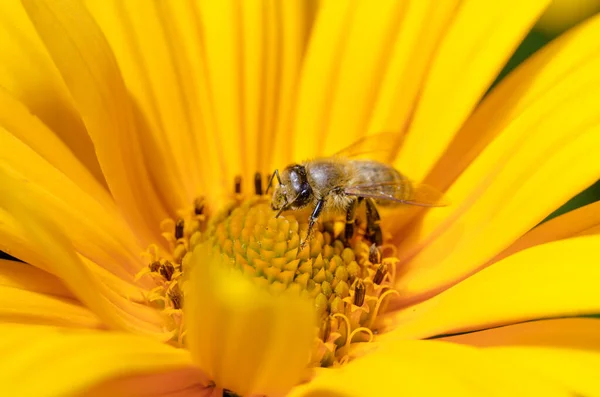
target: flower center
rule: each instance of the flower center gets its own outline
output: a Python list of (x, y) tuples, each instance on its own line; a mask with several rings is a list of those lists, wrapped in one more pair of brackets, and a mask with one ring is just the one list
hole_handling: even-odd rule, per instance
[[(172, 249), (171, 259), (160, 258), (154, 249), (149, 251), (149, 266), (143, 273), (155, 278), (159, 285), (150, 292), (149, 300), (160, 303), (173, 320), (173, 327), (179, 343), (183, 343), (184, 333), (180, 326), (183, 322), (181, 309), (184, 299), (180, 285), (190, 264), (189, 259), (195, 246), (201, 243), (210, 243), (216, 252), (226, 255), (232, 265), (258, 285), (276, 291), (295, 289), (313, 300), (320, 324), (311, 359), (311, 366), (331, 366), (345, 362), (349, 350), (353, 343), (372, 341), (376, 318), (384, 309), (386, 297), (397, 292), (393, 288), (397, 258), (381, 255), (387, 252), (395, 253), (395, 248), (390, 245), (379, 248), (364, 239), (364, 231), (359, 227), (353, 239), (346, 241), (343, 233), (345, 222), (331, 218), (318, 223), (307, 244), (301, 244), (307, 233), (309, 215), (305, 212), (289, 211), (276, 218), (267, 197), (259, 195), (246, 199), (241, 198), (236, 184), (236, 199), (209, 221), (203, 211), (202, 200), (197, 200), (192, 211), (175, 221), (170, 220), (163, 222), (164, 234)], [(256, 193), (262, 193), (257, 184)]]

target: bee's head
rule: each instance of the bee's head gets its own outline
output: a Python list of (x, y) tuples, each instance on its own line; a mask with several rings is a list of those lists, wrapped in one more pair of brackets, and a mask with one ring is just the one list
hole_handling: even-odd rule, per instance
[(275, 210), (279, 211), (288, 209), (295, 210), (304, 207), (310, 203), (313, 195), (312, 189), (308, 181), (306, 169), (303, 165), (294, 164), (287, 167), (281, 172), (279, 185), (275, 187), (272, 198), (271, 207)]

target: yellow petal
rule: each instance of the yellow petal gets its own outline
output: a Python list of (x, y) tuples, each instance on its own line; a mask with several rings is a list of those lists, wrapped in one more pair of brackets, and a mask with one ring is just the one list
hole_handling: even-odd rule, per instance
[[(28, 204), (23, 192), (10, 190), (10, 194), (2, 194), (3, 206), (6, 211), (18, 219), (27, 241), (43, 254), (42, 260), (46, 263), (46, 267), (52, 267), (56, 275), (62, 279), (79, 299), (110, 327), (140, 333), (152, 335), (165, 340), (171, 337), (163, 329), (163, 318), (157, 311), (142, 304), (135, 303), (110, 288), (79, 259), (70, 242), (54, 221), (46, 214), (45, 210)], [(14, 181), (7, 175), (0, 173), (0, 186), (14, 186)], [(59, 266), (50, 266), (47, 262), (57, 262)]]
[(180, 30), (187, 26), (194, 15), (188, 2), (176, 2), (185, 12), (177, 13), (177, 22), (172, 12), (175, 2), (131, 1), (86, 1), (87, 5), (110, 45), (126, 85), (142, 118), (144, 123), (138, 123), (135, 130), (147, 159), (153, 159), (147, 163), (159, 192), (172, 212), (191, 204), (200, 191), (206, 192), (211, 185), (201, 184), (200, 177), (211, 175), (205, 164), (207, 148), (204, 142), (196, 142), (196, 138), (204, 138), (205, 131), (199, 119), (203, 111), (197, 107), (197, 75), (202, 72), (190, 70), (191, 54), (187, 53), (189, 38), (197, 36), (197, 31), (187, 31), (185, 37)]
[(264, 159), (260, 159), (262, 166), (258, 169), (265, 170), (264, 165), (268, 166), (266, 171), (270, 172), (274, 169), (292, 161), (292, 140), (290, 136), (290, 130), (293, 118), (292, 110), (297, 103), (298, 81), (311, 31), (320, 1), (310, 1), (300, 0), (298, 1), (275, 1), (275, 7), (280, 7), (277, 13), (280, 19), (276, 26), (280, 29), (278, 34), (267, 34), (269, 46), (278, 48), (276, 67), (279, 73), (272, 73), (273, 76), (278, 76), (278, 80), (268, 82), (275, 85), (276, 91), (272, 98), (266, 98), (266, 104), (274, 101), (273, 109), (266, 108), (266, 119), (275, 118), (271, 123), (274, 124), (273, 132), (268, 133), (270, 124), (265, 121), (266, 134), (260, 145), (266, 145)]
[(3, 353), (0, 363), (0, 395), (17, 395), (26, 397), (79, 395), (103, 382), (118, 378), (143, 374), (162, 373), (191, 367), (191, 358), (186, 350), (174, 348), (144, 337), (115, 332), (79, 331), (51, 327), (0, 324), (0, 332), (3, 336), (0, 342), (0, 348)]
[(297, 162), (321, 153), (322, 136), (330, 108), (330, 100), (335, 87), (336, 75), (339, 71), (341, 55), (343, 50), (344, 39), (351, 25), (351, 19), (356, 3), (341, 1), (326, 1), (321, 3), (310, 36), (298, 82), (297, 97), (292, 109), (292, 134), (287, 137), (293, 137), (291, 147), (293, 151), (286, 158), (292, 157)]
[[(441, 286), (454, 283), (482, 266), (578, 192), (595, 182), (600, 175), (600, 164), (597, 160), (597, 153), (600, 148), (600, 121), (597, 110), (600, 92), (597, 88), (600, 84), (598, 41), (594, 39), (600, 31), (600, 18), (596, 18), (589, 25), (567, 37), (549, 52), (541, 64), (537, 61), (516, 71), (513, 76), (505, 81), (510, 90), (505, 90), (503, 84), (497, 89), (505, 96), (494, 99), (495, 107), (485, 109), (490, 117), (476, 119), (476, 133), (483, 134), (490, 128), (496, 137), (464, 171), (447, 192), (451, 205), (447, 207), (431, 210), (408, 233), (400, 248), (402, 259), (406, 262), (405, 273), (400, 278), (399, 288), (405, 297), (421, 295)], [(574, 65), (571, 61), (571, 57), (578, 59)]]
[(429, 67), (404, 144), (395, 165), (416, 180), (422, 181), (441, 156), (462, 124), (468, 117), (517, 46), (549, 3), (547, 0), (531, 1), (524, 3), (516, 1), (487, 4), (476, 0), (467, 0), (461, 4), (450, 26), (444, 33)]
[(481, 347), (497, 347), (488, 351), (491, 356), (501, 360), (506, 359), (521, 363), (537, 373), (555, 381), (562, 383), (580, 395), (593, 396), (600, 395), (600, 384), (597, 380), (596, 372), (600, 365), (600, 320), (591, 318), (569, 318), (529, 322), (477, 332), (446, 337), (441, 339), (455, 343), (466, 344)]
[(102, 321), (88, 309), (82, 306), (73, 295), (59, 279), (43, 271), (25, 263), (0, 259), (0, 322), (6, 322), (40, 324), (82, 328), (99, 328), (103, 327)]
[(243, 169), (243, 155), (241, 150), (244, 140), (243, 136), (244, 132), (242, 110), (243, 105), (242, 88), (243, 81), (242, 72), (242, 41), (241, 7), (240, 3), (232, 0), (225, 0), (220, 2), (206, 1), (201, 2), (199, 6), (199, 22), (202, 28), (207, 77), (211, 101), (211, 109), (214, 113), (215, 129), (214, 133), (219, 137), (221, 150), (225, 152), (231, 147), (236, 155), (227, 157), (224, 181), (232, 181), (235, 174)]
[(520, 367), (546, 379), (550, 382), (561, 385), (565, 388), (573, 391), (575, 395), (590, 396), (600, 396), (600, 382), (598, 382), (598, 368), (600, 368), (600, 353), (573, 349), (555, 349), (536, 347), (499, 347), (491, 349), (487, 352), (492, 360), (518, 362)]
[(151, 396), (156, 397), (217, 397), (223, 395), (218, 393), (213, 387), (209, 386), (210, 380), (196, 368), (186, 368), (179, 370), (171, 370), (167, 372), (152, 373), (140, 375), (121, 377), (104, 382), (100, 385), (87, 390), (83, 393), (81, 397), (147, 397)]
[[(0, 85), (4, 89), (2, 95), (12, 96), (21, 102), (59, 137), (70, 149), (77, 158), (104, 187), (105, 182), (90, 139), (69, 95), (65, 85), (35, 31), (19, 0), (2, 1), (0, 7), (0, 45), (3, 55), (3, 61), (0, 67)], [(0, 109), (5, 109), (3, 104)]]
[(494, 262), (498, 261), (519, 251), (536, 245), (567, 238), (591, 234), (600, 234), (600, 201), (596, 202), (574, 210), (552, 219), (538, 226), (521, 237), (492, 260)]
[(75, 299), (73, 294), (60, 279), (44, 271), (25, 263), (9, 260), (0, 259), (0, 286), (21, 289), (22, 289), (46, 295), (50, 295), (70, 299)]
[(551, 5), (542, 16), (536, 25), (536, 29), (550, 35), (555, 35), (562, 32), (567, 29), (600, 12), (600, 1), (596, 0), (554, 0)]
[[(108, 203), (111, 199), (104, 186), (100, 184), (88, 170), (55, 133), (51, 131), (21, 103), (10, 96), (4, 91), (0, 90), (0, 125), (12, 135), (29, 147), (40, 156), (97, 200), (103, 203)], [(10, 147), (3, 140), (2, 151), (11, 151)], [(3, 154), (2, 160), (6, 159), (9, 154)]]
[(594, 19), (568, 32), (550, 43), (525, 61), (490, 92), (460, 130), (440, 161), (427, 177), (426, 182), (445, 191), (475, 158), (498, 136), (504, 134), (506, 129), (519, 122), (520, 117), (543, 117), (543, 110), (556, 105), (578, 92), (584, 93), (586, 86), (596, 84), (598, 78), (595, 72), (595, 65), (599, 57), (598, 52), (600, 45), (593, 39), (598, 36), (600, 17)]
[(229, 260), (212, 254), (207, 246), (199, 246), (194, 250), (191, 280), (183, 289), (186, 293), (185, 314), (187, 325), (187, 341), (194, 360), (214, 381), (217, 387), (226, 388), (242, 395), (258, 394), (280, 395), (288, 390), (299, 381), (309, 360), (311, 346), (315, 333), (315, 314), (310, 301), (293, 294), (285, 292), (277, 296), (255, 284), (230, 265)]
[[(356, 1), (346, 22), (340, 53), (336, 55), (337, 69), (329, 84), (329, 92), (326, 100), (323, 118), (318, 126), (317, 137), (324, 137), (315, 142), (318, 153), (332, 154), (364, 135), (372, 110), (373, 105), (383, 82), (384, 73), (388, 66), (391, 49), (400, 34), (407, 17), (406, 9), (409, 3), (392, 0), (378, 1), (376, 8), (370, 0)], [(297, 118), (304, 118), (304, 114), (298, 114)]]
[(567, 318), (565, 319), (557, 319), (534, 321), (463, 334), (440, 338), (440, 340), (480, 347), (515, 346), (532, 346), (562, 348), (575, 349), (593, 351), (600, 354), (600, 320), (593, 318)]
[(77, 303), (77, 301), (72, 300), (16, 288), (7, 287), (0, 285), (0, 322), (11, 323), (49, 325), (78, 328), (105, 328), (104, 324), (93, 312)]
[(600, 234), (563, 240), (529, 248), (506, 258), (484, 269), (436, 296), (426, 301), (391, 314), (387, 320), (389, 328), (396, 327), (391, 332), (381, 338), (418, 338), (483, 329), (513, 323), (543, 318), (592, 314), (600, 312), (600, 296), (597, 292), (597, 281), (600, 276), (600, 252), (597, 248), (600, 243)]
[(486, 351), (445, 342), (429, 341), (405, 341), (393, 343), (381, 344), (376, 350), (347, 364), (341, 368), (324, 371), (306, 385), (299, 386), (290, 393), (289, 397), (328, 396), (389, 396), (393, 395), (412, 396), (479, 396), (483, 395), (506, 396), (529, 396), (533, 395), (556, 396), (567, 396), (571, 395), (559, 384), (535, 375), (535, 371), (524, 371), (507, 359), (496, 359), (490, 355)]
[(390, 45), (389, 61), (374, 105), (367, 130), (369, 134), (385, 131), (393, 131), (398, 132), (397, 142), (389, 142), (396, 150), (401, 142), (411, 117), (414, 107), (428, 71), (428, 65), (435, 55), (442, 36), (449, 28), (461, 2), (456, 0), (442, 2), (426, 1), (412, 1), (406, 2), (406, 8), (395, 40)]
[[(142, 250), (112, 200), (105, 194), (94, 195), (94, 189), (88, 192), (35, 152), (22, 141), (15, 137), (27, 127), (31, 127), (29, 140), (33, 138), (32, 134), (38, 134), (41, 141), (50, 144), (54, 142), (42, 140), (50, 136), (41, 124), (34, 123), (34, 119), (24, 119), (22, 124), (15, 123), (12, 127), (17, 131), (14, 136), (0, 125), (0, 173), (4, 181), (3, 187), (7, 191), (0, 196), (0, 208), (13, 192), (19, 192), (29, 205), (41, 208), (56, 224), (63, 225), (62, 229), (79, 252), (93, 261), (101, 264), (112, 273), (124, 279), (130, 280), (140, 269), (142, 265), (139, 255)], [(6, 213), (0, 209), (0, 231), (2, 235), (0, 246), (23, 260), (53, 273), (55, 272), (41, 253), (28, 239), (20, 219), (10, 212)], [(48, 151), (55, 149), (57, 154), (68, 155), (57, 146), (51, 146), (41, 152), (53, 157)], [(63, 165), (74, 164), (66, 159), (58, 162)]]
[(34, 0), (23, 0), (24, 6), (40, 37), (62, 76), (74, 100), (94, 144), (99, 161), (111, 191), (126, 217), (137, 232), (145, 245), (153, 241), (160, 241), (157, 226), (166, 215), (166, 211), (152, 184), (143, 160), (138, 136), (134, 132), (135, 125), (131, 102), (113, 55), (104, 36), (80, 1), (63, 1), (49, 2)]

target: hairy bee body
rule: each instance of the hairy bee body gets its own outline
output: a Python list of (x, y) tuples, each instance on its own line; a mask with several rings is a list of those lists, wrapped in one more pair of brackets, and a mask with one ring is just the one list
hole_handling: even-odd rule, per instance
[(314, 224), (322, 212), (333, 212), (346, 213), (346, 237), (352, 236), (357, 205), (364, 201), (366, 205), (367, 221), (367, 235), (373, 238), (374, 243), (381, 244), (381, 232), (378, 225), (380, 218), (376, 206), (394, 207), (404, 204), (431, 207), (444, 205), (441, 200), (442, 195), (434, 189), (422, 184), (415, 184), (392, 166), (386, 163), (373, 160), (356, 159), (353, 155), (366, 153), (382, 144), (389, 145), (388, 141), (371, 137), (357, 142), (334, 156), (321, 158), (287, 166), (281, 173), (276, 169), (269, 183), (269, 187), (276, 176), (278, 183), (273, 193), (271, 205), (274, 210), (278, 211), (277, 215), (286, 210), (297, 210), (310, 205), (313, 209), (309, 222), (309, 237)]
[[(383, 192), (387, 183), (390, 187), (402, 185), (408, 195), (409, 186), (405, 177), (391, 166), (374, 160), (351, 160), (335, 158), (325, 158), (301, 163), (306, 169), (307, 179), (313, 191), (312, 204), (316, 204), (317, 200), (325, 199), (325, 211), (340, 212), (345, 212), (356, 197), (346, 194), (346, 188), (362, 186), (380, 185)], [(381, 206), (397, 206), (401, 204), (396, 201), (381, 199), (375, 199), (376, 203)], [(405, 196), (400, 192), (396, 192), (396, 196)]]

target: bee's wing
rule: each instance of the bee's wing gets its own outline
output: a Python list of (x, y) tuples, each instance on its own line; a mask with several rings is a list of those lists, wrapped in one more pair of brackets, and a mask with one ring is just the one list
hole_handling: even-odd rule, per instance
[(390, 133), (378, 133), (380, 134), (371, 135), (361, 138), (350, 145), (334, 154), (333, 157), (350, 158), (348, 159), (357, 158), (366, 155), (372, 155), (368, 157), (374, 157), (385, 162), (391, 161), (395, 155), (400, 144), (398, 134)]
[(448, 205), (449, 203), (441, 192), (432, 187), (425, 184), (420, 184), (414, 183), (407, 179), (399, 182), (391, 182), (356, 185), (347, 187), (343, 190), (347, 195), (360, 197), (371, 198), (378, 200), (389, 201), (411, 205), (427, 207), (439, 207)]

